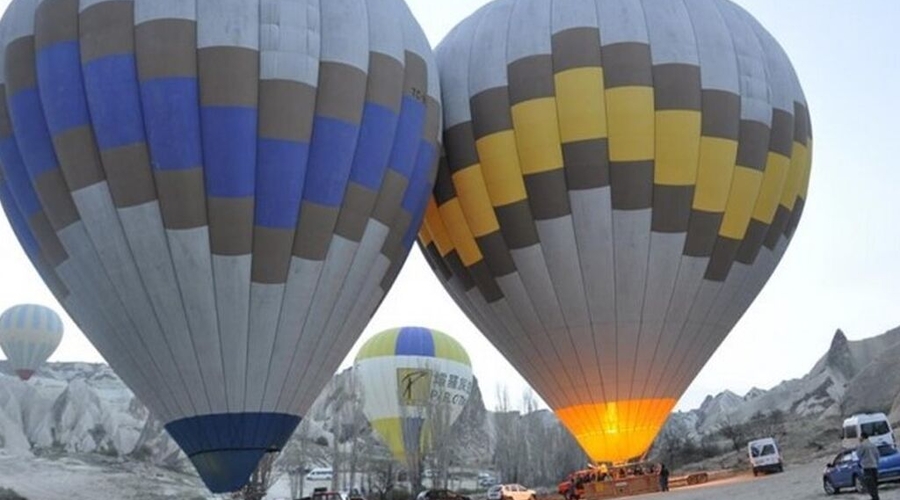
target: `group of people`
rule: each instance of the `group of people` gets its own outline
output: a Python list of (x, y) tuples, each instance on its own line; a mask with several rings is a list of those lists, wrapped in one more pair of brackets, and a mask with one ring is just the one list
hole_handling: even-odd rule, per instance
[(570, 476), (568, 487), (564, 494), (566, 500), (579, 500), (581, 491), (583, 491), (584, 485), (590, 483), (626, 479), (632, 477), (648, 475), (658, 475), (660, 491), (669, 491), (669, 471), (664, 463), (656, 465), (648, 464), (638, 464), (631, 466), (617, 467), (610, 470), (606, 465), (601, 465), (597, 468), (575, 473)]
[[(575, 473), (570, 476), (568, 487), (564, 495), (567, 500), (580, 500), (579, 491), (583, 490), (584, 485), (592, 482), (609, 481), (626, 478), (654, 474), (658, 476), (660, 491), (669, 491), (669, 471), (665, 464), (661, 463), (656, 466), (652, 465), (640, 464), (632, 466), (614, 468), (610, 470), (604, 465), (589, 470)], [(863, 471), (863, 483), (872, 500), (879, 500), (878, 483), (878, 465), (880, 454), (877, 446), (870, 441), (867, 433), (863, 432), (859, 436), (860, 442), (855, 451)]]

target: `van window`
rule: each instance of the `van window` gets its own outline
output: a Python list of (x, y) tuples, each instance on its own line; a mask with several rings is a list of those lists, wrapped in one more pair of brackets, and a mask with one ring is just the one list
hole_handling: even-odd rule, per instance
[(890, 433), (888, 425), (886, 421), (878, 421), (876, 422), (872, 422), (861, 424), (861, 431), (866, 434), (870, 436), (877, 436), (886, 434)]
[(765, 444), (751, 445), (750, 449), (750, 453), (753, 458), (775, 454), (776, 450), (774, 444), (770, 443)]
[(856, 427), (854, 426), (847, 426), (843, 428), (844, 434), (843, 438), (848, 439), (855, 439), (858, 437)]
[(879, 445), (878, 448), (880, 456), (883, 457), (890, 455), (893, 455), (898, 453), (897, 449), (892, 445)]

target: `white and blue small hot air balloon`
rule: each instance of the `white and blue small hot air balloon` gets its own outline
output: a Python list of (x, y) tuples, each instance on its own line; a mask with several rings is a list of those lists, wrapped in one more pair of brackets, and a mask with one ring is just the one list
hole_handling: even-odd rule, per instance
[(440, 331), (422, 327), (401, 327), (387, 330), (377, 334), (366, 342), (357, 355), (354, 366), (355, 375), (363, 396), (363, 410), (373, 428), (390, 450), (397, 462), (417, 469), (423, 452), (427, 452), (432, 439), (442, 438), (460, 415), (468, 399), (474, 383), (470, 359), (465, 349), (455, 339)]
[(23, 304), (14, 306), (6, 310), (0, 317), (0, 347), (14, 370), (21, 380), (27, 381), (44, 362), (50, 357), (60, 344), (64, 329), (62, 321), (54, 311), (44, 306), (32, 304)]

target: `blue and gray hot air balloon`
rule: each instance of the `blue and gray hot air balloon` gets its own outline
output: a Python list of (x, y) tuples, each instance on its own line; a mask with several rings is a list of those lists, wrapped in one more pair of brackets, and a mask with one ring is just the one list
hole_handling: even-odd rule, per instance
[(0, 75), (0, 198), (17, 237), (50, 289), (113, 368), (169, 430), (214, 493), (239, 489), (265, 453), (280, 449), (357, 338), (398, 273), (417, 232), (436, 170), (440, 114), (438, 81), (429, 44), (402, 0), (13, 0), (0, 23), (2, 71)]

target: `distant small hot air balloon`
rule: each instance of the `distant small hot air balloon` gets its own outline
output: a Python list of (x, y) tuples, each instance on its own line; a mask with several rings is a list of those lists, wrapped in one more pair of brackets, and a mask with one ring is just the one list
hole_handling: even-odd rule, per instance
[(420, 327), (404, 327), (384, 331), (369, 339), (357, 354), (354, 367), (354, 375), (363, 397), (363, 409), (373, 428), (387, 446), (397, 461), (414, 469), (418, 467), (423, 451), (427, 451), (430, 440), (447, 431), (458, 418), (469, 397), (473, 382), (470, 360), (464, 348), (450, 336), (437, 330)]
[(12, 0), (0, 24), (0, 200), (22, 246), (51, 291), (115, 371), (162, 422), (214, 493), (241, 488), (263, 455), (280, 449), (347, 353), (395, 279), (413, 243), (436, 172), (440, 109), (435, 63), (425, 35), (402, 0)]
[(20, 379), (27, 381), (34, 373), (53, 353), (60, 344), (63, 333), (63, 323), (57, 314), (51, 309), (40, 305), (28, 304), (12, 306), (0, 315), (0, 347), (6, 356), (10, 364)]
[(812, 139), (807, 103), (788, 57), (769, 33), (745, 11), (728, 0), (495, 0), (458, 25), (436, 49), (443, 93), (445, 162), (441, 167), (420, 240), (432, 265), (459, 305), (541, 395), (595, 461), (622, 461), (646, 452), (678, 399), (766, 283), (784, 253), (803, 213), (810, 176)]

